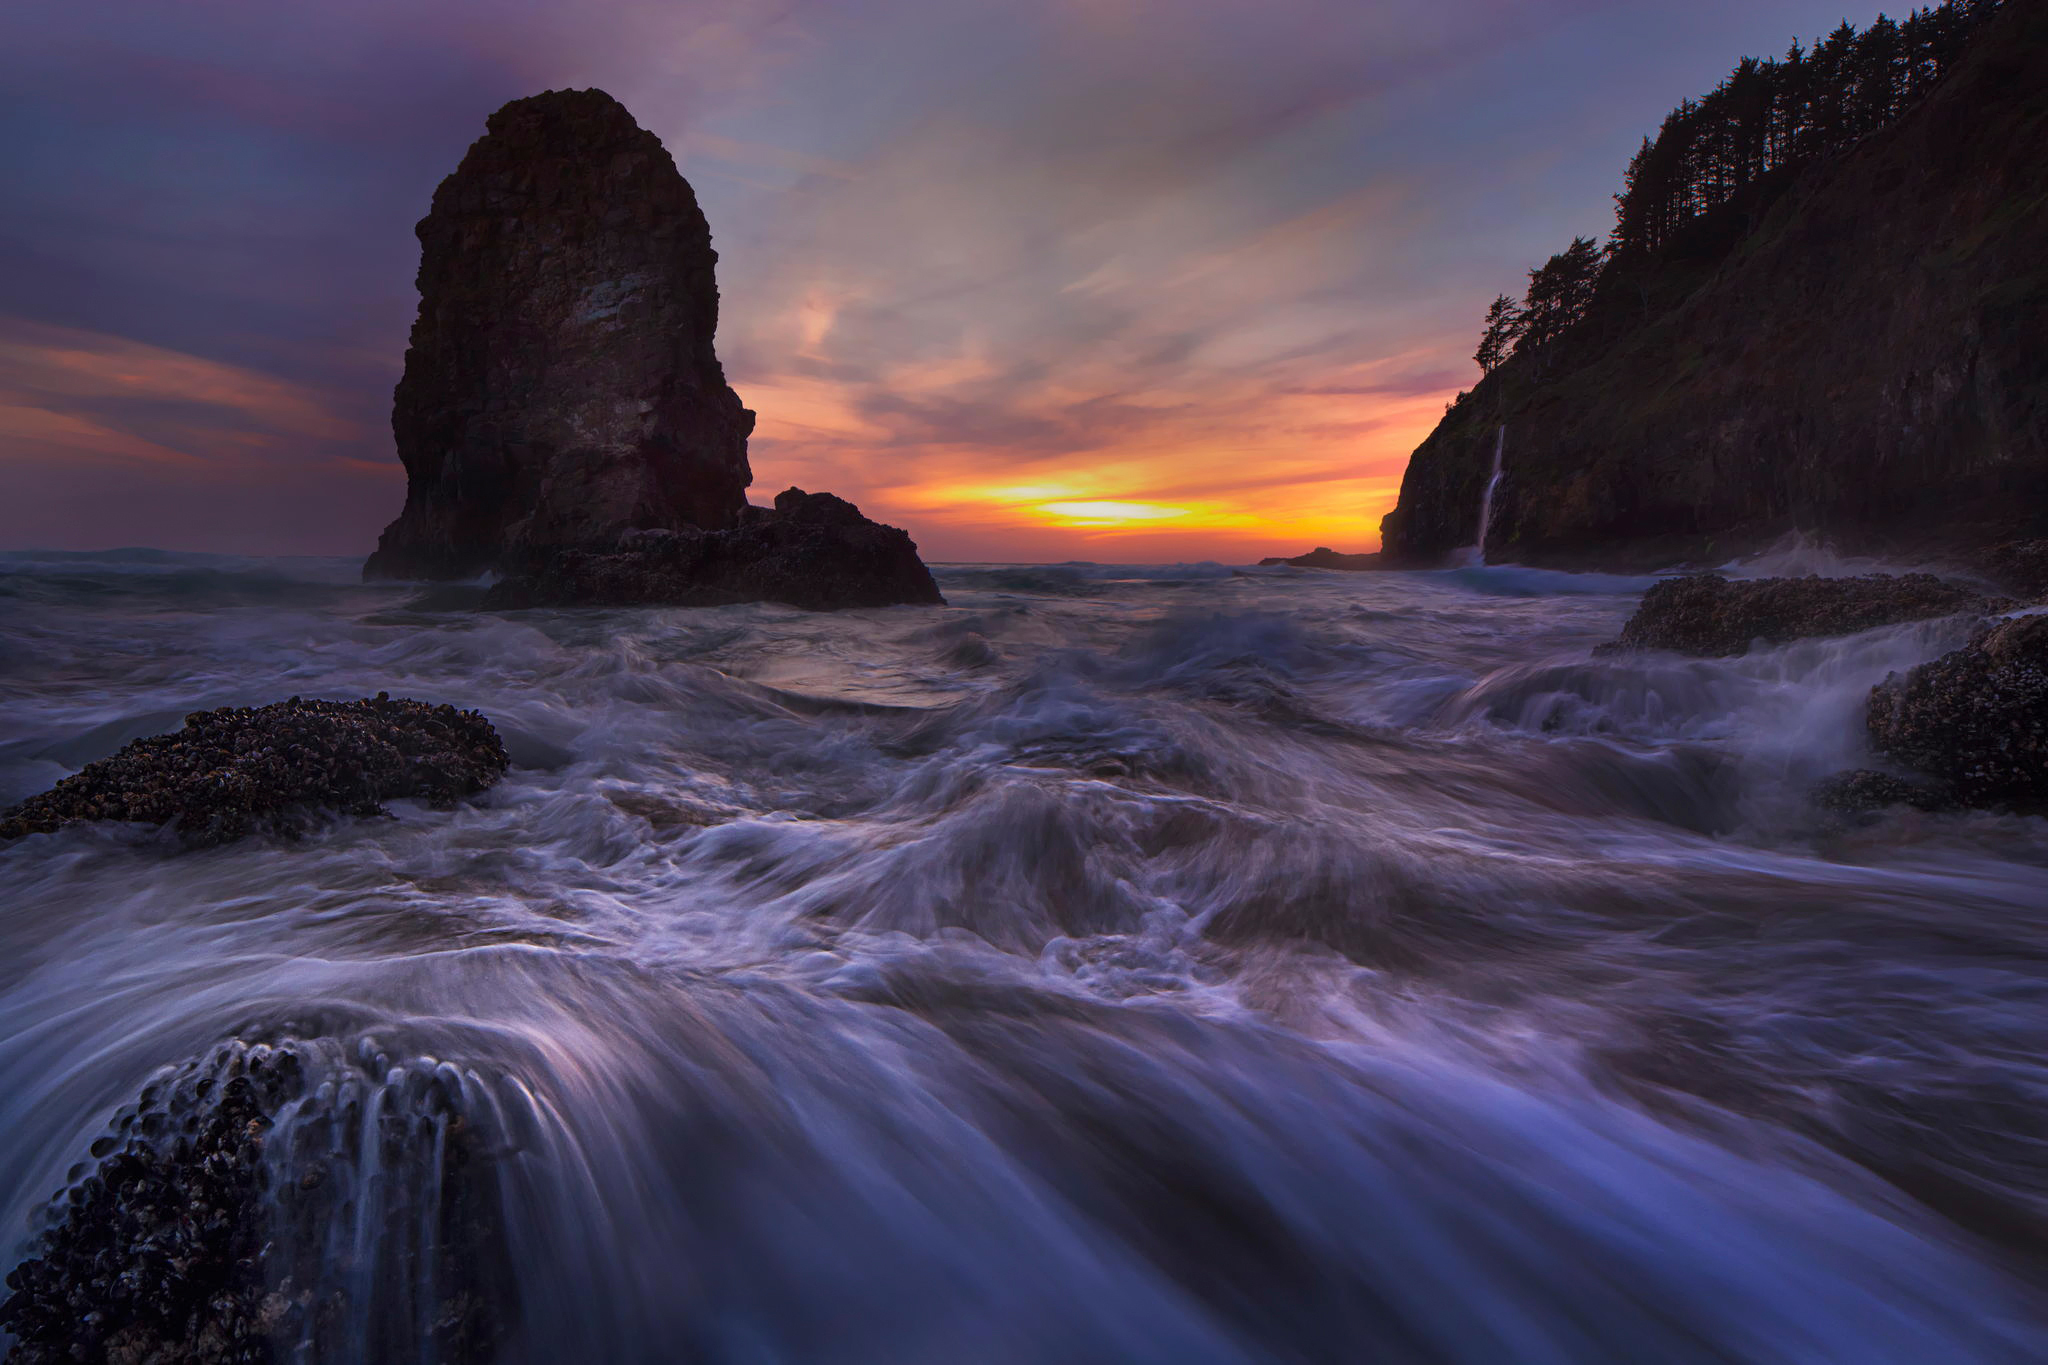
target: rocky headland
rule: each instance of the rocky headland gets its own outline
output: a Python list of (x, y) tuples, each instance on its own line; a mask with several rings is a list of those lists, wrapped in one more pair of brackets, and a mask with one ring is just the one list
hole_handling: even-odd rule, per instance
[[(2010, 3), (1967, 7), (1974, 30), (1956, 52), (1937, 51), (1942, 74), (1930, 85), (1810, 132), (1820, 151), (1777, 151), (1748, 112), (1782, 87), (1786, 122), (1820, 109), (1799, 90), (1864, 101), (1870, 84), (1852, 73), (1883, 55), (1871, 44), (1823, 64), (1818, 51), (1765, 72), (1750, 63), (1710, 98), (1730, 137), (1706, 142), (1687, 132), (1707, 116), (1705, 101), (1683, 107), (1631, 168), (1627, 195), (1657, 212), (1650, 222), (1620, 224), (1614, 249), (1604, 258), (1589, 241), (1537, 273), (1556, 288), (1532, 289), (1518, 350), (1481, 355), (1491, 368), (1415, 452), (1382, 533), (1389, 562), (1433, 566), (1481, 539), (1477, 522), (1497, 450), (1502, 454), (1486, 540), (1490, 556), (1527, 564), (1617, 570), (1724, 561), (1797, 528), (1849, 550), (1947, 557), (1973, 567), (2004, 545), (2048, 536), (2048, 74), (2048, 6)], [(1645, 188), (1712, 154), (1714, 178), (1663, 200)], [(1952, 7), (1922, 23), (1943, 44), (1966, 20)]]
[(342, 702), (294, 698), (270, 705), (194, 712), (177, 732), (140, 739), (59, 782), (54, 788), (0, 812), (0, 840), (50, 832), (87, 820), (171, 825), (188, 845), (216, 844), (253, 834), (295, 835), (335, 815), (371, 817), (387, 814), (383, 801), (414, 798), (442, 808), (496, 783), (509, 763), (494, 726), (479, 713), (380, 694), (373, 698)]
[[(941, 600), (906, 533), (870, 522), (837, 498), (832, 516), (749, 505), (747, 441), (755, 420), (728, 384), (714, 349), (719, 303), (709, 229), (692, 190), (659, 140), (602, 90), (560, 90), (507, 103), (440, 188), (421, 224), (420, 308), (394, 401), (393, 434), (408, 477), (407, 502), (364, 567), (366, 578), (450, 578), (497, 572), (509, 579), (497, 601), (546, 601), (556, 605), (780, 600), (819, 609)], [(667, 534), (659, 571), (616, 572), (622, 536)], [(694, 556), (673, 551), (682, 541), (700, 547)], [(635, 584), (652, 595), (628, 599)]]

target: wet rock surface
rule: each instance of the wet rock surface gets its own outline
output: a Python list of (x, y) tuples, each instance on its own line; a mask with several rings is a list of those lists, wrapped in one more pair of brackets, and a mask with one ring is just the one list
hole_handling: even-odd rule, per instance
[[(512, 1319), (500, 1202), (476, 1131), (461, 1119), (449, 1092), (416, 1064), (378, 1076), (375, 1067), (337, 1063), (335, 1050), (232, 1041), (204, 1060), (161, 1075), (117, 1115), (43, 1215), (28, 1256), (8, 1274), (0, 1322), (13, 1337), (12, 1365), (99, 1361), (162, 1365), (267, 1365), (271, 1362), (427, 1358), (463, 1365), (488, 1363)], [(366, 1166), (382, 1172), (374, 1189), (362, 1179)], [(365, 1101), (382, 1080), (382, 1103)]]
[(738, 527), (728, 531), (650, 531), (627, 534), (607, 549), (537, 556), (514, 567), (484, 598), (487, 610), (555, 606), (707, 606), (770, 600), (814, 611), (944, 602), (907, 532), (866, 519), (853, 504), (829, 494), (813, 494), (792, 488), (778, 495), (773, 509), (751, 508)]
[(2003, 621), (1978, 636), (1970, 645), (1901, 675), (1895, 674), (1872, 690), (1867, 716), (1871, 742), (1880, 753), (1945, 782), (1964, 805), (2039, 808), (2048, 805), (2048, 614), (2036, 614)]
[(1755, 641), (1772, 644), (1805, 637), (1847, 634), (1892, 624), (2005, 606), (1976, 589), (1927, 574), (1873, 575), (1850, 578), (1803, 577), (1732, 581), (1717, 574), (1705, 573), (1666, 579), (1649, 589), (1618, 639), (1601, 650), (1663, 649), (1705, 658), (1743, 655)]
[(740, 515), (751, 476), (745, 445), (755, 419), (728, 385), (713, 347), (719, 306), (709, 229), (692, 190), (661, 143), (612, 97), (599, 90), (559, 90), (513, 101), (489, 117), (486, 132), (439, 188), (421, 224), (420, 308), (394, 401), (393, 434), (408, 476), (407, 502), (364, 569), (368, 577), (467, 577), (493, 567), (506, 552), (592, 543), (632, 528), (731, 527)]
[(177, 732), (138, 740), (0, 814), (0, 839), (16, 838), (94, 819), (173, 825), (189, 843), (210, 845), (257, 833), (290, 835), (307, 829), (330, 813), (357, 816), (387, 815), (382, 801), (412, 797), (442, 807), (494, 784), (509, 765), (494, 726), (480, 713), (380, 694), (374, 698), (345, 702), (294, 698), (266, 706), (193, 712)]
[(1260, 559), (1259, 566), (1266, 567), (1285, 565), (1343, 571), (1360, 571), (1386, 567), (1377, 553), (1350, 554), (1336, 551), (1328, 547), (1317, 547), (1309, 552), (1293, 557), (1276, 556)]

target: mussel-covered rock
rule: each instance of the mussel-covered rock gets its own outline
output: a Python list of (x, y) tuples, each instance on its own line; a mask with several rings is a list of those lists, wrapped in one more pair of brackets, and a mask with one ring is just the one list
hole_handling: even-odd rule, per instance
[(1871, 743), (1879, 752), (1943, 781), (1965, 805), (2037, 808), (2048, 804), (2048, 613), (2008, 619), (1983, 632), (1967, 646), (1901, 675), (1894, 674), (1872, 690), (1867, 715)]
[(433, 1359), (455, 1365), (487, 1365), (513, 1319), (500, 1199), (483, 1143), (430, 1063), (387, 1070), (338, 1061), (338, 1049), (236, 1042), (155, 1080), (113, 1122), (42, 1215), (42, 1226), (25, 1260), (8, 1273), (0, 1323), (14, 1338), (11, 1365), (104, 1361), (157, 1365), (271, 1365), (276, 1362)]
[(289, 834), (303, 830), (328, 811), (359, 816), (386, 814), (382, 801), (409, 797), (444, 806), (497, 782), (509, 762), (492, 724), (479, 713), (378, 694), (375, 698), (346, 702), (299, 699), (253, 708), (226, 708), (189, 714), (182, 730), (136, 741), (0, 814), (0, 840), (53, 830), (80, 821), (105, 820), (173, 824), (189, 843), (217, 843), (258, 832)]
[(486, 609), (552, 606), (709, 606), (753, 602), (778, 602), (814, 611), (944, 602), (907, 532), (869, 520), (851, 503), (832, 495), (791, 488), (777, 496), (773, 509), (750, 507), (734, 529), (706, 531), (689, 528), (630, 532), (602, 551), (571, 550), (537, 555), (515, 563), (485, 597)]
[(1974, 588), (1922, 573), (1838, 578), (1806, 577), (1732, 581), (1718, 574), (1702, 573), (1667, 579), (1649, 588), (1619, 639), (1601, 650), (1662, 649), (1703, 657), (1743, 655), (1754, 642), (1773, 644), (1806, 637), (1847, 634), (1899, 623), (1991, 609), (2004, 605)]

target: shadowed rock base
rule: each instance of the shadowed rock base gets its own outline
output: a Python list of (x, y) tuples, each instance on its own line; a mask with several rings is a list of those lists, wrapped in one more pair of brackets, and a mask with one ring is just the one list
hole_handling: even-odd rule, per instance
[(737, 528), (727, 531), (646, 531), (626, 534), (609, 549), (538, 555), (518, 564), (485, 596), (486, 609), (573, 606), (706, 606), (769, 601), (816, 611), (909, 604), (943, 604), (943, 599), (907, 533), (866, 519), (853, 504), (829, 494), (811, 494), (792, 488), (777, 496), (774, 510), (751, 508)]
[(2004, 604), (1974, 589), (1926, 574), (1874, 575), (1852, 578), (1782, 578), (1732, 582), (1716, 574), (1696, 574), (1664, 580), (1648, 590), (1618, 639), (1599, 650), (1662, 649), (1703, 657), (1743, 655), (1755, 641), (1771, 645), (1805, 637), (1847, 634), (1882, 626), (1967, 612), (1994, 610)]
[(174, 825), (189, 844), (215, 844), (258, 832), (289, 835), (305, 831), (329, 812), (363, 817), (387, 814), (382, 801), (414, 797), (442, 807), (496, 783), (509, 764), (495, 728), (481, 714), (382, 694), (354, 702), (291, 699), (270, 705), (191, 713), (180, 731), (139, 740), (0, 814), (0, 840), (51, 831), (79, 821), (105, 820)]

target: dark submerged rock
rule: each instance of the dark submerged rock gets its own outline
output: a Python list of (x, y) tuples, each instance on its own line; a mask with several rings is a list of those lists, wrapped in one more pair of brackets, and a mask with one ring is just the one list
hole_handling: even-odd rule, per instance
[[(425, 1076), (391, 1087), (372, 1111), (361, 1108), (362, 1091), (387, 1079), (374, 1065), (337, 1068), (335, 1054), (237, 1040), (152, 1082), (90, 1147), (90, 1158), (44, 1209), (27, 1257), (8, 1274), (0, 1323), (15, 1339), (10, 1365), (47, 1365), (84, 1360), (174, 1365), (253, 1365), (348, 1357), (357, 1331), (374, 1359), (438, 1359), (454, 1365), (486, 1365), (513, 1314), (500, 1199), (490, 1178), (482, 1132), (456, 1110), (446, 1087)], [(383, 1262), (360, 1268), (335, 1257), (333, 1227), (367, 1216), (359, 1173), (366, 1156), (379, 1174)]]
[(1268, 557), (1258, 561), (1261, 567), (1285, 565), (1343, 571), (1361, 571), (1385, 567), (1378, 553), (1349, 554), (1335, 551), (1328, 547), (1317, 547), (1309, 552), (1293, 557)]
[(2037, 809), (2048, 805), (2048, 614), (2036, 614), (1998, 623), (1967, 646), (1901, 675), (1895, 674), (1872, 690), (1867, 715), (1870, 737), (1877, 751), (1946, 782), (1965, 805)]
[(291, 835), (313, 825), (325, 811), (365, 817), (386, 814), (382, 801), (414, 797), (442, 807), (496, 783), (509, 764), (492, 724), (480, 713), (380, 695), (352, 702), (293, 699), (257, 708), (226, 708), (189, 714), (182, 730), (136, 741), (0, 814), (0, 839), (21, 837), (92, 819), (174, 824), (188, 843), (220, 843), (257, 832)]
[(1731, 581), (1717, 574), (1705, 573), (1666, 579), (1650, 588), (1617, 640), (1602, 650), (1665, 649), (1701, 657), (1743, 655), (1753, 642), (1776, 643), (1812, 636), (1847, 634), (1887, 625), (1994, 608), (2000, 604), (1975, 589), (1926, 574), (1872, 575), (1853, 578), (1810, 577)]
[(728, 385), (713, 348), (718, 302), (709, 229), (690, 187), (659, 140), (604, 91), (563, 89), (513, 101), (495, 113), (421, 221), (420, 308), (394, 401), (393, 431), (408, 477), (407, 502), (364, 568), (367, 577), (463, 578), (495, 566), (506, 552), (591, 544), (632, 528), (726, 528), (736, 524), (751, 477), (745, 445), (755, 419)]
[(487, 610), (550, 606), (706, 606), (769, 600), (812, 610), (944, 603), (935, 583), (905, 531), (868, 520), (853, 504), (830, 494), (812, 494), (793, 488), (778, 495), (773, 510), (752, 507), (737, 527), (726, 531), (646, 531), (624, 535), (608, 549), (535, 556), (516, 566), (484, 598)]

